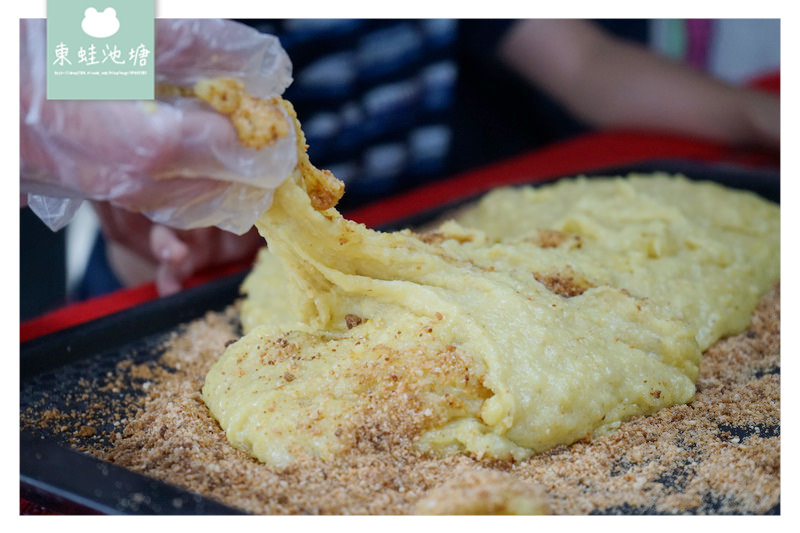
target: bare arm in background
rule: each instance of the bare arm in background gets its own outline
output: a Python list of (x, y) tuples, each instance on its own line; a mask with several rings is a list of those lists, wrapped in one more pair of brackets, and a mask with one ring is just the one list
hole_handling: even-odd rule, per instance
[(651, 52), (635, 44), (626, 42), (609, 35), (590, 21), (542, 19), (518, 21), (498, 45), (500, 58), (530, 82), (548, 92), (578, 118), (592, 126), (600, 128), (621, 127), (678, 133), (733, 144), (748, 144), (778, 148), (780, 139), (779, 98), (758, 91), (735, 87)]

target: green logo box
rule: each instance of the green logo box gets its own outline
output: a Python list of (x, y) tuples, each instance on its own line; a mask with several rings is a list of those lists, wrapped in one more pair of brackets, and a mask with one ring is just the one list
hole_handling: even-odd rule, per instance
[(154, 0), (47, 0), (47, 98), (55, 100), (154, 100), (155, 83), (154, 68)]

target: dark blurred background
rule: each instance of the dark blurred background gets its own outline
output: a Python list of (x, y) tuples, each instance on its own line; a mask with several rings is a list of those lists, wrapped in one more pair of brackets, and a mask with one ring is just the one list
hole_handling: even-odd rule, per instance
[[(586, 131), (586, 127), (572, 118), (562, 107), (498, 61), (495, 50), (514, 20), (258, 20), (248, 19), (239, 21), (279, 37), (293, 63), (294, 81), (285, 95), (295, 106), (308, 139), (310, 159), (321, 168), (329, 168), (348, 185), (341, 206), (345, 210), (426, 182), (493, 162)], [(616, 35), (646, 45), (648, 38), (648, 20), (598, 20), (597, 23)]]

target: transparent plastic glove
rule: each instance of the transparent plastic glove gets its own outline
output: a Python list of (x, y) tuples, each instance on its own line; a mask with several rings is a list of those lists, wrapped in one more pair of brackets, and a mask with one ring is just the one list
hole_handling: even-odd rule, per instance
[(115, 207), (106, 202), (93, 204), (100, 219), (103, 233), (107, 241), (107, 256), (111, 267), (119, 279), (126, 285), (132, 286), (154, 281), (159, 295), (164, 296), (181, 291), (184, 282), (194, 274), (205, 271), (214, 271), (227, 265), (252, 260), (258, 249), (265, 245), (264, 240), (254, 228), (242, 235), (237, 235), (215, 228), (202, 228), (190, 230), (179, 230), (154, 223), (142, 215)]
[[(228, 119), (194, 98), (173, 97), (155, 101), (46, 101), (46, 29), (44, 20), (22, 20), (21, 25), (21, 113), (20, 117), (21, 161), (21, 193), (28, 195), (28, 204), (54, 231), (64, 226), (84, 199), (105, 201), (128, 210), (144, 213), (152, 221), (181, 229), (215, 226), (239, 234), (246, 232), (260, 214), (270, 206), (273, 191), (296, 165), (294, 133), (258, 150), (242, 146)], [(229, 77), (240, 79), (251, 94), (266, 98), (280, 95), (291, 82), (291, 64), (278, 39), (233, 21), (215, 20), (162, 19), (156, 21), (156, 81), (189, 88), (202, 78)]]

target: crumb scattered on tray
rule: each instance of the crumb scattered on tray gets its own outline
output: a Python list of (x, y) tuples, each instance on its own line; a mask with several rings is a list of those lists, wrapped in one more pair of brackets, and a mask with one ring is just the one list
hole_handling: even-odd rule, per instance
[[(83, 383), (84, 389), (64, 401), (89, 408), (28, 410), (21, 413), (23, 425), (45, 427), (66, 437), (73, 445), (96, 456), (253, 513), (364, 514), (547, 512), (557, 514), (617, 513), (638, 514), (738, 514), (779, 512), (780, 480), (780, 291), (778, 286), (764, 297), (747, 332), (717, 342), (705, 353), (695, 399), (688, 405), (669, 407), (652, 416), (639, 417), (624, 423), (612, 435), (557, 448), (518, 463), (482, 461), (462, 454), (441, 460), (418, 455), (409, 443), (382, 432), (379, 422), (359, 436), (358, 450), (332, 462), (302, 460), (285, 468), (271, 468), (229, 445), (217, 422), (211, 417), (199, 394), (206, 372), (232, 338), (236, 338), (235, 308), (207, 315), (173, 336), (159, 362), (142, 364), (122, 363), (100, 383)], [(122, 394), (115, 402), (101, 401), (100, 388)]]

